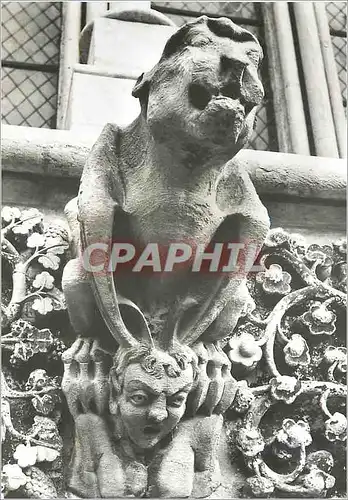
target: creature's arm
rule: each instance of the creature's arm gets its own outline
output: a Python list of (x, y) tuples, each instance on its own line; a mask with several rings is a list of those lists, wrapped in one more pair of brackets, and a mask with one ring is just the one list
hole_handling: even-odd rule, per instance
[[(117, 127), (107, 124), (103, 130), (101, 135), (90, 154), (82, 175), (78, 197), (78, 219), (80, 223), (82, 250), (85, 256), (91, 245), (100, 244), (107, 245), (106, 257), (105, 262), (110, 258), (111, 251), (113, 227), (116, 211), (122, 211), (124, 192), (121, 175), (118, 169), (118, 157), (117, 153), (119, 133)], [(118, 304), (112, 271), (108, 272), (107, 264), (102, 272), (91, 272), (91, 284), (99, 310), (108, 328), (118, 343), (124, 345), (132, 345), (134, 340), (123, 323)]]
[[(267, 212), (259, 199), (255, 190), (247, 174), (235, 170), (232, 163), (231, 172), (227, 171), (217, 188), (217, 203), (226, 213), (226, 218), (221, 228), (216, 234), (216, 241), (223, 242), (236, 242), (244, 244), (244, 248), (240, 252), (241, 257), (240, 270), (232, 274), (217, 274), (208, 278), (202, 277), (200, 288), (205, 291), (198, 298), (194, 312), (184, 327), (180, 329), (178, 335), (183, 343), (193, 346), (198, 358), (198, 374), (196, 386), (190, 398), (189, 406), (193, 414), (204, 404), (208, 413), (217, 412), (223, 413), (231, 404), (235, 394), (236, 384), (230, 373), (231, 367), (230, 361), (219, 345), (218, 341), (231, 334), (248, 299), (249, 294), (246, 285), (246, 277), (253, 263), (256, 253), (252, 254), (248, 260), (248, 252), (253, 249), (260, 251), (269, 227), (269, 220)], [(193, 298), (197, 297), (197, 291), (191, 287), (188, 295)]]
[[(226, 332), (215, 329), (207, 331), (209, 327), (219, 315), (230, 300), (236, 300), (236, 316), (240, 314), (241, 304), (237, 304), (240, 295), (248, 273), (253, 263), (253, 259), (248, 258), (249, 252), (254, 249), (260, 251), (269, 228), (269, 219), (266, 208), (262, 204), (248, 175), (234, 168), (234, 164), (230, 161), (230, 167), (217, 188), (217, 201), (227, 214), (222, 227), (223, 231), (219, 235), (219, 241), (226, 242), (237, 242), (245, 245), (240, 252), (240, 270), (233, 274), (228, 273), (217, 275), (214, 287), (207, 285), (207, 294), (196, 309), (194, 314), (184, 330), (180, 331), (180, 341), (190, 345), (198, 339), (206, 342), (220, 340), (226, 336)], [(235, 240), (236, 236), (236, 224), (238, 224), (238, 241)], [(192, 290), (193, 298), (196, 291)], [(251, 252), (252, 256), (258, 256)]]

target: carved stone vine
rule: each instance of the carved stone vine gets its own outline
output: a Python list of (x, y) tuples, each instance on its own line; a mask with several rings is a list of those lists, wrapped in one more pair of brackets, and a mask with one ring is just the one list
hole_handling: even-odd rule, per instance
[[(231, 445), (236, 445), (241, 452), (251, 475), (247, 480), (246, 493), (259, 497), (282, 493), (292, 497), (339, 496), (346, 490), (343, 478), (345, 467), (345, 444), (347, 436), (347, 424), (345, 407), (346, 391), (346, 275), (346, 243), (345, 239), (325, 245), (309, 244), (300, 235), (288, 233), (279, 228), (270, 231), (261, 254), (261, 260), (267, 269), (250, 278), (250, 287), (254, 301), (225, 348), (232, 361), (232, 374), (238, 367), (239, 389), (228, 415)], [(242, 415), (236, 424), (231, 422), (237, 414)]]
[(67, 328), (66, 306), (64, 296), (61, 290), (61, 275), (68, 246), (67, 233), (63, 228), (43, 222), (43, 215), (39, 210), (4, 207), (1, 212), (2, 222), (2, 281), (3, 285), (2, 318), (2, 340), (1, 411), (3, 454), (2, 492), (6, 496), (19, 495), (31, 498), (55, 498), (64, 491), (62, 453), (62, 440), (58, 426), (60, 421), (62, 405), (60, 355), (66, 348), (61, 336), (61, 328)]

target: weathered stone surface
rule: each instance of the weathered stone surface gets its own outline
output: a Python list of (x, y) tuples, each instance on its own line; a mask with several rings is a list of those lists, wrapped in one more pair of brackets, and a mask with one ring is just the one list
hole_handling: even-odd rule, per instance
[[(300, 236), (273, 228), (266, 237), (260, 259), (267, 268), (248, 277), (247, 287), (253, 298), (242, 311), (237, 309), (245, 300), (245, 286), (232, 274), (225, 308), (219, 292), (225, 292), (217, 276), (199, 276), (196, 282), (186, 271), (161, 282), (148, 275), (132, 281), (132, 273), (109, 280), (106, 295), (102, 276), (90, 277), (76, 260), (70, 261), (64, 272), (64, 285), (73, 328), (80, 336), (64, 354), (65, 372), (62, 387), (75, 423), (75, 450), (68, 473), (70, 489), (85, 497), (114, 497), (125, 496), (230, 498), (256, 496), (344, 496), (343, 474), (345, 459), (346, 420), (344, 413), (346, 358), (345, 338), (346, 244), (341, 239), (322, 246), (307, 244)], [(71, 202), (66, 211), (74, 239), (73, 254), (84, 249), (92, 234), (120, 238), (136, 235), (140, 241), (170, 242), (170, 238), (208, 242), (212, 226), (215, 242), (221, 237), (234, 241), (241, 235), (229, 221), (231, 209), (250, 218), (250, 225), (239, 224), (238, 231), (255, 232), (262, 244), (268, 219), (245, 172), (250, 170), (255, 184), (262, 191), (274, 225), (277, 221), (323, 234), (343, 233), (342, 216), (344, 172), (333, 172), (319, 159), (242, 152), (231, 162), (214, 164), (221, 142), (208, 162), (206, 155), (214, 135), (199, 135), (201, 123), (193, 130), (183, 122), (172, 120), (176, 149), (171, 146), (171, 135), (156, 125), (156, 117), (167, 118), (150, 93), (147, 108), (142, 94), (142, 117), (130, 127), (107, 126), (90, 154), (81, 184), (78, 226), (75, 205)], [(66, 247), (64, 230), (42, 226), (42, 215), (24, 215), (17, 209), (3, 208), (2, 250), (6, 261), (5, 330), (4, 345), (13, 354), (10, 360), (5, 355), (6, 397), (3, 425), (6, 433), (4, 480), (5, 495), (53, 498), (64, 493), (61, 461), (46, 464), (61, 453), (61, 440), (55, 423), (60, 416), (59, 381), (44, 374), (40, 353), (49, 348), (50, 331), (42, 327), (51, 305), (52, 282), (59, 288), (54, 294), (61, 298), (59, 262), (63, 254), (47, 246), (53, 237)], [(82, 150), (63, 133), (54, 144), (42, 130), (42, 145), (30, 144), (30, 133), (19, 143), (12, 139), (6, 145), (8, 198), (25, 204), (35, 192), (36, 202), (57, 209), (75, 188), (79, 167), (69, 179), (70, 166), (87, 153), (88, 137)], [(28, 365), (40, 368), (21, 381), (11, 361), (26, 363), (30, 357)], [(70, 450), (71, 424), (64, 412), (65, 461)], [(44, 441), (38, 442), (29, 426), (35, 412), (46, 412), (52, 418), (36, 420), (33, 426)], [(33, 175), (25, 153), (50, 176)], [(188, 138), (197, 138), (196, 157), (186, 156)], [(145, 132), (155, 123), (155, 141)], [(25, 425), (18, 427), (17, 415), (25, 416)], [(198, 60), (200, 50), (213, 54), (207, 47), (194, 52)], [(225, 220), (214, 225), (222, 211)], [(221, 415), (228, 408), (223, 429)], [(198, 207), (208, 207), (201, 218)], [(177, 84), (185, 86), (189, 80), (184, 78)], [(107, 171), (109, 184), (102, 186)], [(16, 264), (11, 281), (11, 262)], [(39, 264), (52, 271), (41, 272)], [(217, 320), (208, 325), (217, 310)]]
[[(208, 497), (222, 485), (217, 455), (223, 413), (229, 408), (236, 392), (236, 383), (230, 373), (230, 362), (218, 343), (232, 332), (250, 296), (246, 286), (246, 277), (269, 229), (268, 215), (245, 171), (230, 161), (251, 137), (256, 107), (262, 100), (263, 88), (257, 73), (262, 51), (253, 35), (223, 18), (216, 20), (204, 16), (177, 31), (168, 41), (158, 64), (150, 72), (139, 76), (132, 94), (140, 100), (140, 116), (129, 127), (107, 124), (92, 150), (82, 175), (78, 197), (67, 205), (66, 211), (78, 254), (65, 268), (62, 281), (71, 323), (79, 338), (64, 355), (65, 370), (63, 388), (76, 428), (75, 450), (69, 482), (70, 489), (84, 496), (118, 497), (126, 495), (160, 497)], [(213, 245), (236, 241), (242, 246), (242, 271), (234, 274), (193, 275), (192, 261), (177, 272), (156, 275), (127, 272), (123, 275), (104, 269), (97, 273), (81, 265), (80, 256), (100, 242), (107, 241), (107, 253), (111, 256), (112, 238), (141, 248), (155, 244), (167, 251), (173, 241), (179, 244), (190, 242), (195, 252)], [(247, 254), (252, 244), (254, 253), (251, 259)]]

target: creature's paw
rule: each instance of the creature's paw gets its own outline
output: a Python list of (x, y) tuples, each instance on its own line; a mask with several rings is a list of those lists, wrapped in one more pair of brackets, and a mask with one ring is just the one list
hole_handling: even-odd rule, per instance
[(231, 364), (227, 356), (222, 350), (218, 343), (204, 343), (200, 342), (192, 347), (198, 358), (198, 373), (196, 385), (192, 393), (190, 400), (190, 410), (194, 415), (202, 405), (209, 414), (216, 413), (222, 413), (226, 411), (232, 403), (236, 390), (236, 382), (231, 374)]
[(82, 413), (93, 412), (100, 415), (105, 411), (108, 403), (109, 391), (109, 373), (112, 362), (112, 355), (101, 348), (98, 340), (83, 338), (78, 338), (67, 351), (63, 353), (62, 358), (64, 365), (64, 374), (62, 384), (62, 389), (66, 397), (70, 411), (74, 418)]

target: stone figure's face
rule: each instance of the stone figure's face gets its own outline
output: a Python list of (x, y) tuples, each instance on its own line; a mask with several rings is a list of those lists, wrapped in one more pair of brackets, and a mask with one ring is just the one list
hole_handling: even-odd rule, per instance
[(193, 383), (193, 373), (191, 364), (176, 377), (169, 377), (166, 373), (160, 378), (145, 372), (139, 363), (132, 363), (125, 369), (122, 391), (118, 401), (119, 414), (129, 437), (133, 443), (143, 449), (151, 449), (175, 428), (185, 412), (186, 400)]
[[(244, 145), (251, 135), (255, 119), (256, 106), (261, 102), (264, 94), (262, 84), (257, 73), (260, 60), (262, 56), (259, 44), (248, 34), (243, 41), (237, 41), (225, 36), (218, 36), (208, 28), (210, 23), (215, 21), (206, 18), (190, 28), (189, 41), (184, 49), (167, 58), (163, 58), (153, 72), (150, 83), (147, 110), (147, 120), (154, 137), (160, 142), (172, 142), (179, 148), (181, 143), (186, 151), (198, 147), (206, 155), (209, 150), (215, 155), (226, 155), (229, 159)], [(229, 20), (225, 19), (222, 23), (229, 24)]]

